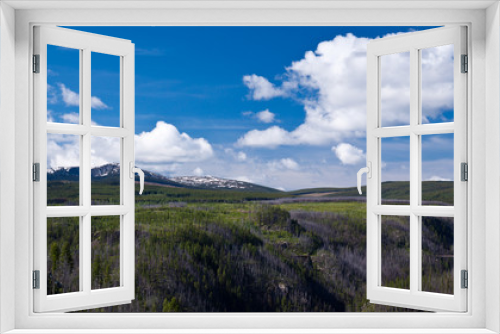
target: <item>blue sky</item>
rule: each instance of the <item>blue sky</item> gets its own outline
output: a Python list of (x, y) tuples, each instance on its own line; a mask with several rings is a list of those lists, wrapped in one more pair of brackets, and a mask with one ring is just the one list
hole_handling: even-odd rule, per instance
[[(364, 164), (365, 140), (365, 73), (364, 48), (369, 39), (421, 29), (416, 27), (73, 27), (79, 30), (132, 40), (136, 48), (136, 158), (138, 166), (167, 175), (210, 175), (245, 180), (287, 190), (323, 186), (355, 186), (355, 172)], [(78, 51), (49, 47), (48, 110), (53, 121), (76, 122), (78, 88)], [(113, 56), (92, 54), (92, 120), (99, 125), (118, 125), (119, 97), (118, 58)], [(433, 147), (436, 141), (440, 143), (440, 149), (426, 149), (424, 156), (427, 166), (424, 179), (451, 179), (452, 136), (424, 138), (424, 147)], [(430, 91), (427, 122), (452, 120), (452, 107), (447, 96), (440, 98), (432, 95), (432, 88), (439, 80), (428, 74)], [(392, 140), (391, 151), (382, 157), (397, 164), (385, 171), (388, 180), (405, 179), (404, 166), (407, 162), (398, 158), (405, 149), (402, 141)], [(403, 99), (387, 106), (387, 116), (397, 124), (401, 123), (401, 111), (406, 103)], [(404, 57), (389, 61), (404, 67)], [(397, 75), (391, 75), (388, 84), (397, 85)], [(388, 100), (395, 93), (399, 96), (405, 95), (388, 89)], [(98, 161), (114, 160), (111, 154)], [(54, 159), (53, 167), (64, 163)], [(424, 74), (434, 72), (431, 66)]]

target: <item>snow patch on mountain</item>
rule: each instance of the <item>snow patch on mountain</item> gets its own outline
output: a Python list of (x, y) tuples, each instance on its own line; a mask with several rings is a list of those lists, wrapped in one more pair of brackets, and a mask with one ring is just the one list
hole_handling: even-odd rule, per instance
[(234, 180), (230, 180), (212, 176), (180, 176), (176, 177), (172, 177), (171, 180), (188, 186), (199, 187), (215, 188), (238, 189), (245, 189), (249, 188), (249, 184), (245, 182)]

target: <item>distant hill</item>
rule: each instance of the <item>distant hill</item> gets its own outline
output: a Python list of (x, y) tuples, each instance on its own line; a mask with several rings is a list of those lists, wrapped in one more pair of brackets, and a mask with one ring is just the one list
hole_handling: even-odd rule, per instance
[[(449, 204), (453, 204), (453, 188), (454, 184), (453, 181), (422, 181), (422, 200), (429, 202), (439, 202)], [(366, 196), (366, 186), (362, 186), (362, 191), (363, 195), (359, 195), (358, 191), (356, 187), (342, 188), (316, 188), (302, 189), (289, 192), (290, 195), (305, 197), (315, 197), (319, 198), (330, 197), (357, 197), (361, 198)], [(382, 182), (382, 199), (409, 201), (409, 195), (410, 191), (409, 186), (409, 182), (401, 181)]]
[[(274, 193), (279, 193), (282, 191), (272, 188), (262, 186), (247, 182), (232, 180), (211, 176), (185, 176), (169, 178), (160, 174), (144, 170), (146, 184), (180, 188), (212, 190), (227, 190), (245, 192)], [(118, 183), (120, 175), (120, 165), (115, 163), (111, 163), (96, 167), (91, 169), (91, 178), (93, 182), (114, 183)], [(79, 181), (79, 167), (62, 167), (55, 169), (47, 169), (47, 181)], [(135, 180), (138, 181), (138, 175)]]
[(220, 189), (227, 190), (244, 191), (259, 192), (263, 193), (270, 192), (280, 192), (282, 191), (273, 188), (262, 186), (247, 182), (235, 180), (226, 179), (212, 176), (181, 176), (179, 177), (172, 177), (171, 180), (178, 183), (182, 184), (186, 186), (198, 189), (214, 189), (212, 190)]

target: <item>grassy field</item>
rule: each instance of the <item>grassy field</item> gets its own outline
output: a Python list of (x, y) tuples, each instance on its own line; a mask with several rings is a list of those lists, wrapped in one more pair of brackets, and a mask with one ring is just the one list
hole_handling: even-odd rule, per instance
[[(406, 311), (401, 309), (370, 304), (366, 299), (366, 206), (362, 197), (352, 195), (349, 188), (336, 196), (332, 196), (332, 189), (295, 193), (253, 193), (184, 189), (155, 186), (148, 186), (144, 196), (136, 196), (136, 298), (131, 304), (92, 310), (92, 312), (345, 312)], [(453, 293), (453, 221), (445, 218), (426, 218), (423, 223), (423, 287), (425, 291)], [(53, 218), (48, 221), (48, 242), (49, 294), (78, 291), (78, 221), (66, 218)], [(116, 217), (94, 217), (92, 223), (92, 287), (96, 289), (117, 286), (119, 282), (119, 225)], [(382, 257), (383, 285), (407, 289), (409, 283), (409, 233), (407, 220), (403, 217), (384, 217), (382, 233), (383, 252)], [(76, 194), (71, 188), (74, 184), (60, 183), (51, 185), (48, 202), (61, 204), (61, 194)], [(100, 184), (100, 194), (92, 198), (95, 203), (108, 204), (114, 202), (112, 186)], [(434, 186), (436, 196), (431, 200), (443, 202), (450, 198), (448, 185), (443, 183), (445, 191)], [(404, 194), (405, 190), (397, 190), (396, 185), (390, 184), (392, 193)], [(66, 199), (68, 203), (79, 201), (69, 195)], [(318, 194), (313, 197), (303, 196), (312, 193)], [(326, 198), (321, 193), (330, 193)]]

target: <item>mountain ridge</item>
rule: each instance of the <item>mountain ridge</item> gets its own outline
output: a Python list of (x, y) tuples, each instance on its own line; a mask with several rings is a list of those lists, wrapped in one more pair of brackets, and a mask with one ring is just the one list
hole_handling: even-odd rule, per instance
[[(145, 182), (155, 185), (172, 187), (194, 189), (243, 191), (260, 192), (281, 192), (280, 190), (255, 184), (253, 183), (236, 180), (227, 179), (213, 176), (189, 176), (167, 177), (163, 175), (146, 170), (143, 170), (145, 177)], [(114, 183), (119, 182), (120, 172), (120, 164), (116, 163), (110, 163), (103, 165), (91, 168), (91, 181), (98, 182)], [(58, 168), (52, 168), (47, 170), (47, 181), (79, 181), (79, 167), (60, 167)], [(138, 175), (135, 180), (138, 181)]]

